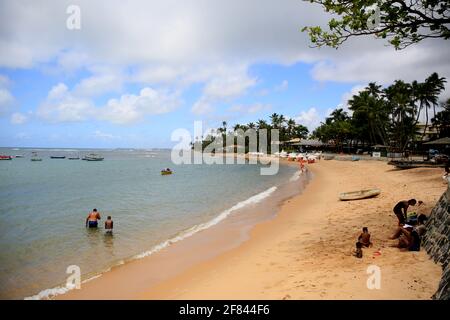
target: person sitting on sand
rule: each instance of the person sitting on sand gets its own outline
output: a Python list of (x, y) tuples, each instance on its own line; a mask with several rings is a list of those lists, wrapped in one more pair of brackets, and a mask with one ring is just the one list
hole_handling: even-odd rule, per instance
[(86, 227), (93, 228), (97, 228), (98, 226), (98, 220), (102, 219), (101, 218), (100, 215), (97, 211), (97, 209), (93, 209), (93, 211), (89, 213), (86, 219)]
[(417, 224), (414, 228), (417, 232), (420, 237), (424, 236), (427, 230), (425, 224), (428, 218), (426, 215), (422, 214), (418, 215)]
[(417, 201), (414, 199), (409, 199), (411, 200), (406, 200), (398, 202), (395, 206), (393, 210), (399, 221), (399, 225), (401, 225), (405, 224), (407, 217), (407, 211), (410, 205), (411, 206), (415, 206)]
[(395, 239), (397, 238), (399, 239), (398, 244), (392, 246), (402, 249), (408, 248), (411, 246), (412, 242), (412, 238), (411, 233), (413, 230), (413, 226), (405, 224), (403, 227), (398, 228), (398, 230), (391, 239)]
[(356, 248), (353, 253), (354, 256), (358, 258), (362, 258), (363, 254), (362, 249), (362, 243), (358, 241), (357, 243), (356, 241)]
[(111, 216), (108, 216), (106, 221), (105, 222), (105, 229), (107, 234), (112, 234), (113, 230), (113, 222)]
[(358, 242), (360, 242), (363, 246), (368, 247), (374, 245), (370, 242), (370, 238), (371, 236), (369, 232), (367, 227), (363, 227), (362, 232), (358, 238)]

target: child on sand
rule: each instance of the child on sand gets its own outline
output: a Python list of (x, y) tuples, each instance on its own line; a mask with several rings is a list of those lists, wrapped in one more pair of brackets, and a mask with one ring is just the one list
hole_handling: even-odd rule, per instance
[(358, 241), (357, 243), (356, 241), (356, 248), (353, 253), (354, 256), (358, 258), (362, 258), (363, 254), (362, 249), (362, 243)]
[(367, 227), (363, 227), (362, 232), (358, 238), (358, 242), (360, 242), (363, 246), (368, 247), (374, 245), (370, 242), (370, 238), (371, 236), (369, 232)]
[(106, 221), (105, 222), (105, 230), (106, 234), (112, 234), (113, 230), (113, 222), (111, 218), (111, 216), (108, 216)]

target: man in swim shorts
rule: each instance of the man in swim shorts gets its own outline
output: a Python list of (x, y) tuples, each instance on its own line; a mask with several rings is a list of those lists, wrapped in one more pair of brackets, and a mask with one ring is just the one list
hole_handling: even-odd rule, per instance
[(405, 224), (407, 217), (407, 211), (409, 206), (415, 206), (417, 201), (415, 199), (411, 199), (406, 201), (406, 200), (398, 202), (395, 206), (393, 210), (399, 221), (399, 225), (401, 225)]
[(113, 222), (111, 216), (108, 216), (106, 221), (105, 222), (105, 230), (106, 234), (112, 234), (113, 230)]
[(100, 215), (97, 211), (97, 209), (93, 209), (93, 211), (89, 213), (86, 219), (86, 227), (93, 228), (97, 228), (98, 226), (98, 220), (102, 219), (101, 218)]

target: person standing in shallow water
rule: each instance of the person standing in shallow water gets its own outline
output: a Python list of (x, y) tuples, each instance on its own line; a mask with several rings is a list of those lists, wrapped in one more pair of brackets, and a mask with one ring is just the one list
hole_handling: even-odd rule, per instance
[(108, 216), (106, 221), (105, 222), (105, 229), (106, 234), (112, 234), (113, 230), (113, 222), (111, 216)]
[(102, 219), (97, 209), (93, 209), (93, 211), (89, 213), (86, 219), (86, 227), (93, 228), (97, 228), (98, 226), (98, 220)]

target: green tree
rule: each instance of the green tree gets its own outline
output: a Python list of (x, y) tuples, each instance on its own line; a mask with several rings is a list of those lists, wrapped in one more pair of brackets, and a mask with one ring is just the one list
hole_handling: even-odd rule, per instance
[(437, 113), (436, 114), (431, 120), (432, 127), (437, 129), (438, 134), (439, 138), (448, 137), (450, 137), (450, 99), (448, 99), (445, 103), (441, 103), (441, 107), (443, 110)]
[(428, 38), (450, 39), (450, 0), (417, 0), (413, 1), (405, 0), (359, 0), (355, 1), (341, 0), (305, 0), (322, 6), (324, 10), (338, 17), (331, 19), (328, 23), (329, 31), (322, 30), (320, 26), (306, 26), (301, 31), (307, 31), (314, 46), (328, 46), (337, 48), (350, 37), (372, 35), (376, 37), (385, 39), (398, 50)]

